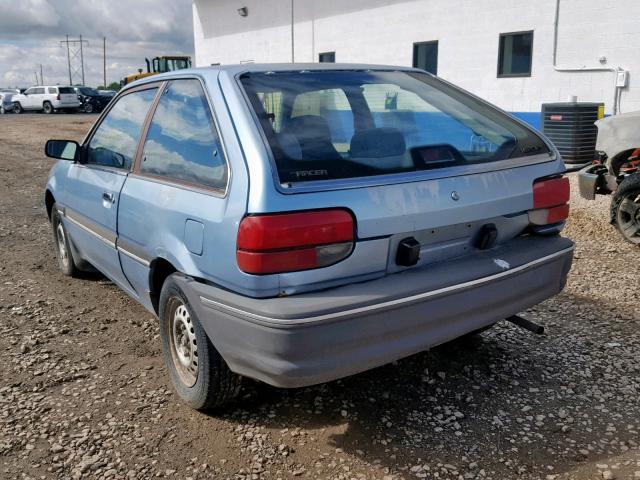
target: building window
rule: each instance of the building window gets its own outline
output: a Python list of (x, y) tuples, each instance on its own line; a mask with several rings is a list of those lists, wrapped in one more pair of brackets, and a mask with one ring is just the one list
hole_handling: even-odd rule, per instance
[(319, 62), (322, 63), (335, 63), (335, 52), (325, 52), (319, 54)]
[(526, 77), (531, 76), (533, 38), (533, 30), (526, 32), (520, 32), (500, 34), (499, 41), (498, 77)]
[(438, 50), (438, 41), (430, 41), (426, 42), (414, 43), (413, 48), (413, 67), (422, 69), (437, 76)]

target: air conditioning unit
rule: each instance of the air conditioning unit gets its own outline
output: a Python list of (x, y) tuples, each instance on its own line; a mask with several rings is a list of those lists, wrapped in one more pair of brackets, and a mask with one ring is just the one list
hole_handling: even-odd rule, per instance
[(597, 134), (597, 128), (593, 122), (603, 117), (604, 103), (569, 102), (569, 103), (546, 103), (542, 105), (542, 117), (541, 121), (543, 133), (551, 140), (558, 150), (566, 163), (589, 163), (597, 157), (595, 149)]

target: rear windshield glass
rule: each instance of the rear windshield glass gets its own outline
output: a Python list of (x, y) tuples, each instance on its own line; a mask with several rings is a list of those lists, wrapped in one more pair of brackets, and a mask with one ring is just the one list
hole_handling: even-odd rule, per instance
[(88, 96), (99, 96), (100, 94), (98, 91), (92, 88), (86, 87), (81, 87), (77, 90), (79, 90), (81, 94)]
[(535, 133), (496, 109), (427, 74), (395, 71), (313, 71), (309, 72), (253, 73), (242, 75), (241, 81), (261, 124), (273, 153), (281, 183), (359, 177), (406, 172), (494, 161), (549, 152), (548, 147)]
[(71, 87), (59, 87), (59, 93), (62, 94), (75, 94), (75, 90)]

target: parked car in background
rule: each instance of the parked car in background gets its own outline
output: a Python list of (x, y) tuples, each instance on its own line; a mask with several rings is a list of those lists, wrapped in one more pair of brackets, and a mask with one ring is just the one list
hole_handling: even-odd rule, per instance
[(77, 86), (73, 87), (77, 94), (80, 102), (80, 110), (86, 113), (100, 113), (112, 98), (100, 94), (96, 89), (84, 86)]
[(562, 291), (573, 259), (573, 243), (560, 235), (569, 211), (569, 184), (563, 162), (554, 147), (538, 132), (491, 105), (423, 71), (409, 68), (330, 64), (244, 65), (178, 71), (146, 78), (122, 89), (81, 145), (73, 141), (49, 140), (46, 155), (60, 160), (52, 168), (44, 193), (61, 271), (68, 276), (93, 266), (158, 317), (165, 362), (179, 396), (199, 410), (222, 404), (237, 395), (242, 375), (282, 387), (297, 387), (329, 381), (379, 366), (490, 326)]
[(98, 90), (99, 93), (105, 96), (110, 97), (114, 97), (117, 93), (116, 91), (110, 90)]
[(579, 185), (581, 196), (592, 201), (597, 194), (612, 195), (610, 215), (610, 221), (630, 243), (640, 246), (640, 111), (636, 111), (605, 118), (597, 121), (598, 132), (596, 144), (596, 149), (599, 153), (599, 160), (581, 170), (579, 174)]
[(58, 111), (76, 111), (80, 104), (78, 97), (73, 87), (55, 86), (38, 86), (28, 88), (25, 92), (14, 96), (12, 100), (13, 104), (13, 111), (20, 114), (24, 111), (42, 111), (48, 114)]
[(13, 111), (13, 107), (12, 98), (18, 93), (14, 90), (0, 90), (0, 114), (9, 113)]

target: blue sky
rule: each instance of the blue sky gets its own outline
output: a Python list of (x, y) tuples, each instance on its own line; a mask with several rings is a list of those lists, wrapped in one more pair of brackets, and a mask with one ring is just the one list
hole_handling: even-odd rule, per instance
[(0, 0), (0, 87), (30, 86), (35, 83), (35, 73), (43, 65), (44, 84), (69, 84), (66, 47), (59, 45), (68, 33), (72, 39), (81, 34), (90, 43), (84, 47), (85, 83), (91, 86), (102, 84), (103, 74), (102, 43), (103, 35), (107, 37), (107, 83), (117, 81), (127, 73), (134, 73), (139, 68), (146, 68), (144, 58), (165, 54), (193, 54), (192, 0)]

